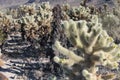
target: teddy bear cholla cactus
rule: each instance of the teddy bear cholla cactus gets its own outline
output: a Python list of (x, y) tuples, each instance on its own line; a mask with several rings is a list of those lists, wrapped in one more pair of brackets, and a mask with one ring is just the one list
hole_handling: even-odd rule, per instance
[(0, 26), (8, 26), (9, 28), (10, 24), (12, 24), (13, 19), (12, 16), (13, 15), (7, 15), (6, 13), (0, 12)]
[(26, 5), (21, 5), (18, 9), (18, 10), (20, 13), (17, 13), (20, 14), (21, 13), (23, 15), (21, 16), (25, 16), (27, 14), (31, 15), (35, 14), (36, 6), (36, 4), (32, 3), (34, 4)]
[[(20, 18), (20, 22), (23, 23), (27, 24), (30, 23), (39, 23), (40, 22), (45, 25), (45, 24), (49, 23), (52, 18), (52, 13), (50, 9), (50, 6), (48, 2), (44, 3), (42, 3), (42, 4), (37, 6), (38, 8), (37, 10), (35, 7), (35, 11), (36, 13), (32, 15), (26, 14), (24, 17)], [(27, 5), (26, 4), (26, 6), (27, 6)]]
[[(35, 5), (38, 7), (34, 9), (36, 10), (35, 11), (36, 13), (32, 15), (27, 14), (19, 19), (18, 22), (21, 24), (27, 24), (25, 26), (25, 30), (29, 32), (31, 32), (31, 29), (35, 28), (34, 29), (35, 31), (33, 32), (38, 32), (39, 30), (39, 32), (38, 36), (40, 34), (41, 35), (45, 34), (45, 32), (49, 33), (51, 31), (50, 27), (52, 19), (52, 13), (51, 8), (48, 2), (45, 2), (40, 5)], [(46, 28), (47, 31), (45, 31)], [(44, 31), (43, 29), (44, 27)]]
[(6, 15), (1, 12), (0, 13), (0, 45), (4, 42), (7, 37), (8, 34), (6, 33), (8, 33), (10, 29), (10, 25), (11, 25), (13, 19), (12, 18), (10, 15)]
[(80, 5), (79, 7), (72, 7), (72, 9), (68, 3), (67, 5), (63, 5), (62, 7), (64, 16), (65, 16), (65, 18), (69, 19), (69, 18), (74, 20), (77, 21), (81, 19), (87, 19), (85, 20), (90, 19), (88, 18), (92, 15), (90, 13), (91, 11), (89, 7), (84, 7)]
[(39, 10), (37, 12), (38, 17), (37, 15), (36, 17), (39, 24), (42, 23), (42, 25), (49, 25), (50, 27), (50, 23), (52, 19), (52, 13), (51, 8), (49, 2), (45, 2), (47, 3), (42, 3), (40, 7), (39, 5)]
[[(61, 45), (59, 41), (56, 41), (54, 45), (54, 49), (58, 50), (58, 51), (69, 58), (65, 59), (62, 59), (56, 56), (54, 57), (54, 61), (63, 65), (67, 65), (68, 67), (72, 67), (72, 71), (71, 73), (69, 72), (70, 75), (72, 74), (72, 76), (69, 76), (71, 80), (72, 78), (73, 77), (79, 76), (81, 76), (80, 74), (85, 77), (86, 80), (104, 80), (106, 79), (97, 76), (96, 71), (97, 71), (96, 66), (98, 64), (106, 66), (112, 69), (116, 68), (118, 67), (118, 63), (120, 55), (120, 47), (114, 43), (114, 40), (107, 34), (105, 30), (102, 29), (102, 27), (101, 23), (98, 22), (98, 17), (95, 15), (91, 16), (93, 17), (91, 21), (89, 22), (84, 21), (86, 20), (75, 21), (71, 20), (67, 21), (63, 21), (62, 24), (68, 38), (74, 46), (75, 47), (82, 52), (78, 54), (73, 53), (75, 52), (65, 48)], [(80, 69), (81, 67), (79, 66), (82, 66), (82, 69)], [(76, 78), (79, 80), (81, 79)]]

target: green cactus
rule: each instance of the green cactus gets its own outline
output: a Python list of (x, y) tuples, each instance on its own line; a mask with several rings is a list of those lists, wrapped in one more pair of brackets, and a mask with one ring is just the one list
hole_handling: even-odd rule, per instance
[[(71, 80), (72, 80), (73, 77), (76, 80), (79, 80), (80, 78), (79, 79), (75, 77), (78, 77), (78, 75), (74, 73), (76, 73), (82, 74), (82, 76), (84, 76), (86, 80), (106, 80), (105, 78), (97, 77), (96, 70), (97, 72), (96, 65), (96, 64), (100, 64), (108, 67), (112, 69), (119, 67), (117, 61), (118, 63), (120, 56), (119, 58), (120, 52), (120, 47), (114, 43), (114, 40), (108, 35), (106, 31), (102, 29), (102, 26), (100, 22), (99, 24), (98, 17), (95, 15), (93, 15), (91, 19), (93, 19), (92, 20), (88, 22), (84, 20), (76, 21), (71, 20), (65, 21), (62, 22), (62, 25), (65, 31), (66, 35), (70, 41), (75, 47), (81, 51), (82, 52), (78, 54), (83, 54), (83, 56), (78, 55), (73, 52), (75, 51), (70, 51), (70, 50), (65, 48), (61, 45), (59, 41), (56, 41), (53, 48), (58, 50), (58, 51), (69, 58), (65, 59), (62, 59), (56, 56), (54, 57), (54, 61), (58, 62), (56, 63), (61, 63), (63, 65), (67, 65), (68, 67), (72, 67), (72, 69), (71, 74), (69, 71), (68, 73), (73, 76), (69, 76)], [(85, 66), (81, 68), (81, 66)], [(76, 70), (77, 68), (77, 72)]]

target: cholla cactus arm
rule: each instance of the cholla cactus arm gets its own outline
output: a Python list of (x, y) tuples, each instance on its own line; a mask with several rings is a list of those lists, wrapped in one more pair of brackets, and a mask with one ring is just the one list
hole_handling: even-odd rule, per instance
[(84, 60), (83, 58), (75, 54), (74, 52), (67, 49), (62, 46), (61, 46), (59, 41), (56, 41), (54, 47), (60, 52), (64, 55), (65, 55), (71, 59), (76, 63)]
[(92, 15), (91, 22), (94, 26), (92, 27), (96, 28), (98, 25), (99, 24), (100, 24), (98, 20), (98, 16), (96, 15)]
[(85, 80), (100, 80), (102, 79), (97, 79), (97, 76), (94, 74), (90, 73), (86, 70), (83, 70), (82, 72), (83, 76), (87, 79)]
[(30, 16), (26, 16), (26, 20), (27, 19), (29, 23), (34, 23), (35, 22), (35, 18), (34, 17), (36, 16), (32, 15)]
[(91, 53), (93, 51), (93, 47), (94, 47), (97, 41), (99, 36), (101, 33), (101, 28), (97, 28), (99, 29), (95, 29), (91, 32), (93, 32), (91, 36), (87, 39), (90, 39), (87, 41), (89, 45), (86, 45), (85, 49), (86, 53)]
[(101, 26), (99, 26), (99, 27), (95, 29), (94, 27), (91, 31), (92, 32), (88, 32), (89, 28), (88, 29), (87, 22), (86, 21), (82, 21), (74, 22), (73, 20), (69, 20), (67, 23), (67, 21), (63, 22), (63, 27), (65, 28), (67, 37), (69, 38), (73, 45), (75, 45), (80, 48), (85, 48), (86, 53), (90, 53), (94, 50), (92, 49), (93, 47), (96, 43), (99, 35), (100, 35), (101, 31)]
[[(79, 37), (80, 39), (78, 30), (77, 25), (73, 20), (68, 20), (70, 21), (64, 21), (63, 24), (63, 29), (64, 27), (66, 31), (66, 35), (70, 40), (73, 45), (79, 46), (79, 48), (83, 48), (83, 43), (80, 41)], [(84, 27), (83, 30), (85, 30)]]
[[(105, 34), (107, 34), (106, 31), (102, 31), (100, 36), (99, 37), (99, 38), (95, 46), (95, 48), (99, 48), (103, 47), (108, 46), (111, 44), (112, 40), (111, 38), (111, 41), (108, 41), (109, 40), (105, 38), (108, 38), (108, 35)], [(110, 40), (110, 38), (108, 39)]]
[(71, 59), (62, 59), (56, 56), (54, 57), (54, 61), (63, 65), (67, 65), (69, 67), (73, 66), (75, 63), (75, 61)]
[(20, 23), (28, 24), (27, 23), (27, 21), (25, 17), (23, 17), (20, 19)]
[(45, 10), (50, 10), (51, 6), (50, 8), (49, 2), (43, 2), (41, 5), (41, 7)]

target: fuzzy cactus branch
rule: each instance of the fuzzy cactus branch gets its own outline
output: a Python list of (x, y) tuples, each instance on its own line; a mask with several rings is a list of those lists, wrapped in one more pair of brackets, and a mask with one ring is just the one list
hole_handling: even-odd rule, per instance
[(81, 57), (76, 55), (74, 52), (67, 49), (61, 46), (59, 42), (57, 41), (56, 41), (54, 46), (60, 53), (62, 51), (63, 54), (67, 56), (75, 62), (73, 63), (75, 63), (85, 60)]
[[(66, 35), (70, 41), (74, 46), (75, 47), (81, 51), (80, 55), (78, 55), (72, 51), (69, 51), (71, 50), (64, 48), (62, 45), (61, 46), (59, 41), (56, 41), (54, 45), (54, 48), (58, 50), (59, 52), (68, 57), (68, 59), (62, 59), (58, 57), (54, 57), (54, 60), (59, 63), (68, 65), (70, 67), (74, 67), (73, 69), (73, 71), (75, 67), (73, 66), (75, 65), (79, 66), (78, 72), (79, 70), (81, 68), (79, 67), (84, 65), (84, 67), (82, 67), (82, 74), (86, 79), (87, 80), (106, 80), (106, 78), (98, 77), (97, 76), (96, 72), (98, 71), (95, 69), (97, 64), (98, 64), (109, 67), (109, 68), (114, 69), (118, 67), (118, 63), (117, 62), (119, 61), (120, 47), (116, 44), (115, 44), (113, 39), (108, 35), (106, 31), (102, 29), (102, 26), (100, 22), (99, 24), (98, 17), (95, 15), (94, 14), (89, 22), (88, 22), (84, 20), (76, 21), (70, 20), (64, 21), (63, 20), (62, 25), (66, 33)], [(75, 77), (78, 75), (74, 76)], [(79, 73), (81, 73), (80, 71)], [(81, 56), (82, 55), (84, 56)]]

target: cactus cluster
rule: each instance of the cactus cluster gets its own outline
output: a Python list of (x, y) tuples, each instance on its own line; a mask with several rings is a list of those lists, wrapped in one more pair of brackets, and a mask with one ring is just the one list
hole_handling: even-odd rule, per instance
[[(38, 33), (40, 30), (40, 33), (38, 34), (44, 35), (45, 33), (46, 32), (50, 32), (50, 26), (52, 19), (52, 14), (51, 9), (49, 3), (42, 3), (42, 4), (37, 6), (36, 5), (37, 9), (35, 7), (34, 11), (37, 13), (31, 15), (29, 14), (25, 14), (27, 15), (23, 17), (18, 20), (18, 23), (21, 24), (25, 24), (26, 25), (25, 28), (28, 32), (29, 31), (34, 28), (34, 31), (35, 29)], [(45, 31), (45, 29), (48, 30), (48, 31)]]
[(3, 26), (0, 28), (4, 27), (2, 28), (6, 27), (7, 30), (12, 30), (12, 26), (18, 30), (19, 32), (21, 28), (21, 27), (25, 27), (24, 28), (27, 34), (26, 33), (27, 38), (29, 34), (30, 36), (31, 34), (35, 36), (33, 37), (45, 35), (51, 32), (51, 23), (53, 18), (52, 15), (52, 9), (49, 3), (50, 2), (44, 2), (40, 4), (33, 4), (35, 3), (27, 5), (22, 5), (15, 9), (8, 9), (6, 13), (7, 14), (4, 14), (0, 12), (0, 26)]
[(65, 19), (72, 19), (76, 21), (81, 20), (89, 20), (91, 16), (91, 14), (96, 14), (97, 12), (97, 10), (95, 10), (95, 7), (90, 6), (92, 7), (87, 6), (85, 7), (81, 5), (80, 5), (76, 7), (70, 7), (70, 5), (68, 4), (62, 6), (64, 17), (65, 15)]
[(9, 29), (8, 29), (11, 24), (10, 17), (11, 16), (4, 15), (1, 11), (0, 14), (0, 45), (4, 42), (7, 37), (7, 32), (9, 32)]
[[(106, 66), (112, 69), (114, 69), (118, 68), (118, 62), (120, 58), (120, 47), (116, 44), (115, 44), (113, 39), (108, 35), (106, 31), (102, 29), (102, 25), (103, 24), (99, 23), (97, 15), (92, 15), (91, 21), (88, 22), (84, 20), (76, 21), (70, 20), (64, 21), (63, 20), (62, 25), (65, 31), (66, 35), (70, 41), (74, 46), (76, 48), (81, 51), (79, 52), (81, 53), (77, 53), (77, 54), (73, 51), (71, 51), (62, 46), (59, 41), (56, 41), (54, 45), (54, 48), (58, 50), (58, 51), (64, 55), (68, 56), (67, 57), (66, 59), (62, 59), (56, 56), (55, 55), (54, 59), (57, 63), (61, 63), (63, 65), (70, 67), (74, 67), (71, 73), (73, 78), (80, 76), (81, 73), (85, 78), (87, 80), (107, 80), (107, 79), (100, 77), (97, 76), (96, 71), (97, 73), (96, 65), (100, 64), (101, 65)], [(83, 69), (80, 69), (82, 65), (83, 66), (85, 66), (81, 68)]]
[[(114, 74), (106, 75), (97, 74), (98, 69), (99, 70), (97, 65), (100, 65), (105, 66), (111, 69), (117, 69), (119, 65), (118, 63), (120, 59), (120, 46), (114, 43), (114, 42), (113, 38), (109, 36), (107, 32), (102, 27), (106, 28), (113, 29), (113, 26), (118, 27), (116, 26), (120, 26), (120, 21), (119, 16), (120, 18), (119, 12), (115, 10), (112, 14), (108, 11), (107, 10), (106, 5), (104, 5), (104, 10), (102, 13), (101, 8), (97, 9), (94, 8), (96, 7), (90, 7), (86, 5), (86, 0), (84, 0), (84, 3), (78, 7), (72, 7), (68, 4), (62, 6), (58, 5), (54, 8), (52, 10), (52, 8), (49, 3), (50, 2), (44, 2), (40, 4), (36, 4), (22, 5), (19, 7), (15, 9), (9, 9), (6, 14), (0, 12), (0, 42), (3, 43), (8, 33), (12, 28), (12, 27), (20, 29), (18, 31), (22, 28), (24, 28), (23, 31), (24, 32), (26, 33), (26, 37), (31, 38), (31, 37), (38, 40), (40, 42), (39, 40), (41, 40), (41, 45), (44, 44), (48, 46), (45, 40), (46, 37), (50, 39), (51, 39), (49, 46), (51, 51), (49, 52), (53, 53), (53, 51), (51, 47), (54, 42), (55, 38), (60, 39), (56, 40), (54, 46), (53, 44), (53, 49), (58, 51), (67, 57), (63, 58), (58, 56), (56, 56), (53, 58), (55, 62), (60, 64), (63, 65), (70, 80), (108, 80), (114, 78), (115, 76)], [(74, 49), (75, 50), (70, 50), (66, 48), (67, 41), (68, 39), (68, 45), (70, 44)], [(1, 67), (4, 63), (0, 58), (0, 65)], [(66, 36), (67, 37), (65, 41), (61, 39), (64, 38), (64, 32)], [(62, 44), (59, 41), (59, 40), (66, 42)], [(42, 36), (43, 40), (37, 38), (40, 38)], [(50, 35), (46, 35), (49, 34), (50, 32)], [(22, 35), (22, 31), (21, 32)]]

